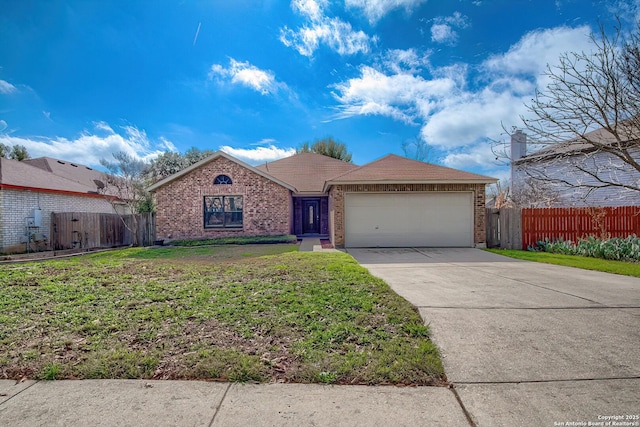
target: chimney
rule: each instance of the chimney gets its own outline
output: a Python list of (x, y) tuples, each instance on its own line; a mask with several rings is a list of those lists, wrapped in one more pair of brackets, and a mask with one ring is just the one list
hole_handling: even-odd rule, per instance
[(518, 129), (511, 136), (511, 163), (525, 156), (526, 154), (526, 135), (522, 131)]

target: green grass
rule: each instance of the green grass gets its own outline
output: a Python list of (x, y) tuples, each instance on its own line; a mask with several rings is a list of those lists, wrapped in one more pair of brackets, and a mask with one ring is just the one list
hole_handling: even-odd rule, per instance
[(630, 276), (636, 277), (640, 277), (640, 264), (628, 262), (609, 260), (571, 255), (566, 255), (543, 252), (539, 252), (518, 250), (494, 249), (487, 249), (487, 251), (517, 259), (559, 265), (604, 272)]
[(0, 276), (0, 378), (38, 378), (42, 379), (93, 378), (201, 379), (235, 381), (361, 384), (441, 384), (444, 380), (443, 368), (436, 348), (429, 339), (429, 331), (414, 308), (391, 290), (383, 281), (372, 276), (346, 253), (295, 253), (296, 245), (248, 245), (244, 246), (151, 249), (135, 248), (87, 255), (70, 259), (3, 266)]

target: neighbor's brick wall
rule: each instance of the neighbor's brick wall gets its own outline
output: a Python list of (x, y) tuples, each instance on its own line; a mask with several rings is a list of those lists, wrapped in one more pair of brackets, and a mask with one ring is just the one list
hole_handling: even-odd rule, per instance
[(439, 192), (452, 191), (473, 191), (474, 195), (474, 243), (476, 247), (482, 247), (486, 244), (485, 221), (485, 184), (361, 184), (355, 185), (342, 185), (332, 186), (329, 193), (329, 203), (330, 215), (333, 219), (333, 226), (330, 233), (330, 238), (335, 247), (344, 247), (345, 241), (345, 221), (344, 196), (346, 192), (372, 192), (376, 193), (391, 192), (422, 192), (435, 191)]
[[(292, 212), (290, 191), (274, 182), (255, 173), (223, 157), (219, 157), (197, 169), (157, 189), (155, 193), (156, 207), (156, 239), (212, 238), (217, 237), (241, 236), (280, 235), (292, 233)], [(243, 196), (243, 227), (239, 229), (220, 229), (204, 228), (203, 205), (204, 196), (214, 196), (216, 195), (234, 195)], [(220, 173), (230, 177), (233, 185), (214, 185), (213, 181)]]
[(26, 235), (25, 219), (31, 216), (33, 209), (39, 207), (42, 211), (42, 227), (36, 229), (32, 228), (32, 232), (43, 233), (49, 241), (51, 237), (51, 212), (80, 212), (115, 213), (110, 203), (101, 196), (78, 196), (22, 190), (2, 189), (0, 193), (0, 253), (21, 252), (25, 250), (25, 244), (20, 242), (21, 237)]

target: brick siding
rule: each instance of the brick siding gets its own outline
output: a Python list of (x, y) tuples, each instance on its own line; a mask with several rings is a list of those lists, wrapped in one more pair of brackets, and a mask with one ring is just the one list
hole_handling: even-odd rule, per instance
[[(207, 238), (238, 236), (289, 235), (292, 231), (292, 218), (291, 195), (288, 189), (238, 164), (223, 157), (218, 157), (210, 162), (166, 184), (155, 191), (156, 211), (156, 238), (170, 240), (174, 239)], [(243, 227), (238, 229), (230, 228), (204, 228), (204, 197), (218, 195), (243, 196)], [(231, 185), (222, 184), (214, 185), (213, 181), (220, 173), (229, 176), (232, 181)]]
[(42, 226), (38, 228), (31, 228), (31, 233), (43, 233), (49, 241), (51, 237), (51, 212), (78, 212), (115, 213), (111, 204), (102, 197), (84, 196), (78, 196), (22, 190), (4, 189), (0, 191), (0, 253), (23, 252), (26, 248), (25, 243), (20, 243), (21, 238), (26, 235), (25, 219), (32, 216), (32, 210), (39, 207), (42, 211)]
[(421, 192), (472, 191), (474, 195), (474, 243), (477, 248), (486, 246), (485, 217), (485, 184), (356, 184), (350, 185), (340, 185), (332, 186), (329, 193), (329, 214), (333, 221), (330, 233), (330, 238), (335, 247), (344, 247), (345, 241), (345, 192), (370, 192), (374, 193), (395, 192)]

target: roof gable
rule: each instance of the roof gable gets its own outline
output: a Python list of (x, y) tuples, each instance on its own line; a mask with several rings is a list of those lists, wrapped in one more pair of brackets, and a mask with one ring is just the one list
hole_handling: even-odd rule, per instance
[(210, 156), (176, 173), (168, 177), (163, 179), (148, 187), (148, 191), (152, 192), (165, 185), (188, 174), (193, 171), (221, 157), (233, 162), (255, 173), (280, 185), (292, 191), (297, 191), (294, 187), (289, 184), (242, 161), (222, 151), (218, 151)]
[(295, 187), (298, 193), (324, 193), (324, 185), (327, 180), (357, 168), (358, 166), (338, 159), (315, 153), (299, 153), (294, 155), (258, 166), (257, 169), (269, 174)]
[(329, 180), (325, 183), (325, 188), (336, 184), (359, 183), (486, 183), (494, 183), (497, 179), (468, 172), (406, 158), (391, 154), (389, 155)]
[[(550, 158), (559, 157), (571, 156), (600, 150), (599, 143), (603, 146), (602, 151), (611, 151), (606, 147), (611, 146), (615, 151), (615, 147), (619, 142), (614, 134), (610, 131), (604, 128), (599, 128), (592, 131), (585, 133), (583, 137), (577, 137), (569, 140), (551, 144), (539, 150), (522, 157), (513, 162), (517, 164), (538, 161)], [(640, 137), (638, 130), (631, 125), (626, 125), (624, 121), (618, 124), (619, 135), (629, 138), (621, 143), (627, 148), (638, 144)]]

